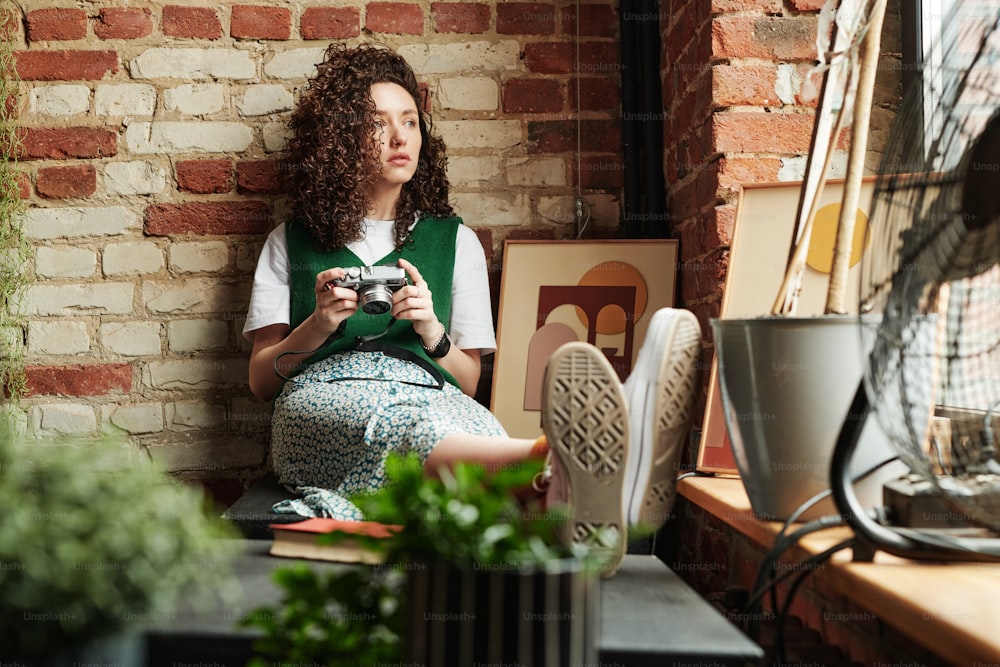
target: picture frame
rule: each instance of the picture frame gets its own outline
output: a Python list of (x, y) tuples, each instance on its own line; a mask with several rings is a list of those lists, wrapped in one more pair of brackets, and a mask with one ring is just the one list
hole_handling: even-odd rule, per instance
[[(769, 315), (783, 280), (790, 252), (802, 181), (743, 184), (740, 190), (719, 319), (740, 318)], [(803, 278), (796, 316), (804, 317), (822, 314), (825, 308), (836, 229), (844, 187), (844, 179), (828, 179), (818, 202), (815, 225), (809, 248), (809, 259)], [(695, 467), (697, 471), (726, 476), (739, 476), (725, 421), (716, 359), (713, 354), (704, 414)], [(874, 189), (875, 177), (865, 177), (862, 184), (847, 290), (848, 308), (854, 312), (858, 309), (860, 262), (867, 240), (867, 225)]]
[(495, 356), (490, 409), (512, 437), (534, 438), (541, 434), (541, 382), (549, 357), (560, 344), (573, 340), (587, 341), (602, 349), (622, 381), (630, 374), (653, 313), (660, 308), (674, 306), (679, 242), (674, 239), (600, 239), (596, 240), (508, 240), (504, 243), (497, 327), (498, 348)]

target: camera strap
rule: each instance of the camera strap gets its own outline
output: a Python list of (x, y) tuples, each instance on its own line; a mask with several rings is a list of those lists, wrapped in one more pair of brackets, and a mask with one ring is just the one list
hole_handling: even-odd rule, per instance
[[(440, 370), (433, 364), (409, 350), (381, 342), (377, 340), (388, 333), (389, 329), (397, 320), (393, 317), (382, 332), (376, 334), (356, 337), (353, 350), (367, 352), (380, 352), (388, 356), (415, 364), (429, 374), (434, 380), (433, 384), (383, 378), (356, 377), (350, 376), (328, 379), (329, 383), (342, 381), (359, 380), (397, 382), (414, 386), (442, 389), (446, 382)], [(274, 361), (274, 372), (285, 381), (290, 381), (294, 379), (284, 375), (279, 369), (278, 363), (281, 358), (287, 355), (314, 354), (342, 335), (346, 320), (344, 320), (338, 330), (331, 334), (323, 344), (311, 351), (289, 351), (277, 355)]]

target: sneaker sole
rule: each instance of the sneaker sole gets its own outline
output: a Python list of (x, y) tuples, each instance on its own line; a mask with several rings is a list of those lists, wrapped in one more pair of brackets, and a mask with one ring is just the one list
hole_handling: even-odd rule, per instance
[(566, 477), (570, 517), (565, 538), (600, 551), (605, 558), (605, 574), (616, 571), (625, 553), (627, 530), (622, 504), (628, 441), (628, 418), (625, 398), (617, 375), (606, 358), (597, 348), (583, 342), (569, 342), (554, 351), (547, 365), (542, 390), (542, 426), (551, 449), (558, 457)]
[[(688, 434), (694, 401), (697, 377), (697, 361), (700, 354), (701, 328), (696, 318), (690, 311), (678, 309), (672, 310), (663, 335), (661, 358), (655, 385), (645, 389), (654, 393), (652, 414), (639, 417), (652, 420), (652, 442), (645, 442), (647, 434), (636, 434), (633, 438), (636, 455), (646, 464), (636, 470), (636, 482), (631, 487), (634, 493), (629, 515), (633, 522), (651, 530), (659, 529), (668, 519), (675, 503), (678, 466)], [(649, 453), (640, 451), (647, 446), (652, 448)]]

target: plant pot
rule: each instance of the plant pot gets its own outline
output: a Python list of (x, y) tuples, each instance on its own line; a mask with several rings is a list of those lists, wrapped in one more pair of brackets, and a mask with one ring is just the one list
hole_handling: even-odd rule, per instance
[[(865, 368), (875, 326), (861, 323), (856, 315), (827, 315), (807, 318), (769, 317), (712, 321), (724, 410), (734, 457), (755, 514), (764, 520), (785, 520), (814, 495), (830, 488), (830, 462), (836, 441)], [(875, 418), (867, 419), (850, 472), (855, 477), (897, 454)], [(907, 470), (899, 462), (885, 466), (855, 486), (858, 498), (866, 508), (882, 505), (882, 484)], [(837, 513), (832, 500), (828, 498), (801, 515), (802, 521)]]
[(573, 560), (559, 560), (537, 569), (519, 569), (514, 566), (495, 565), (461, 569), (440, 564), (415, 564), (408, 573), (405, 662), (429, 665), (515, 664), (522, 666), (574, 666), (597, 663), (596, 643), (599, 608), (599, 572)]

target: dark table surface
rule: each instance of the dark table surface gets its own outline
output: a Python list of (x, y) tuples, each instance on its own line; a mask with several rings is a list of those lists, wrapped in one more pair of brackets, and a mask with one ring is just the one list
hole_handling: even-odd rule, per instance
[[(598, 648), (601, 665), (670, 665), (695, 662), (702, 665), (744, 665), (758, 661), (763, 657), (763, 651), (657, 558), (651, 555), (627, 555), (619, 571), (612, 577), (601, 580)], [(213, 593), (207, 604), (194, 608), (184, 605), (174, 613), (151, 619), (151, 627), (148, 633), (150, 667), (174, 667), (185, 663), (217, 666), (243, 665), (252, 654), (252, 641), (260, 634), (257, 629), (239, 627), (237, 623), (258, 608), (279, 603), (283, 593), (272, 580), (273, 570), (305, 563), (321, 570), (343, 567), (334, 563), (280, 558), (269, 556), (270, 540), (240, 540), (236, 546), (241, 552), (237, 560), (235, 576), (220, 580), (220, 594)]]

